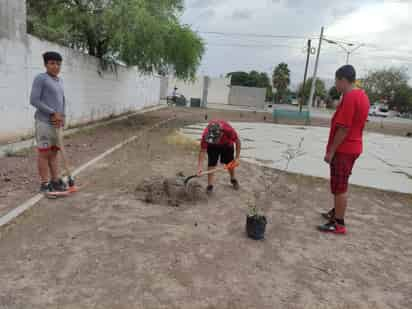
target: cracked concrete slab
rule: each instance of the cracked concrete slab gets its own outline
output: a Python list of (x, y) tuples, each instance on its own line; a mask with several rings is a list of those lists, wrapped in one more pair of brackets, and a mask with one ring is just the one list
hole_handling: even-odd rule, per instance
[[(243, 147), (242, 156), (243, 160), (268, 167), (285, 170), (287, 166), (288, 172), (318, 177), (329, 178), (329, 169), (323, 160), (329, 132), (328, 128), (314, 127), (290, 126), (262, 123), (231, 123), (241, 136)], [(350, 183), (357, 185), (390, 191), (412, 194), (412, 144), (410, 139), (401, 137), (365, 132), (364, 141), (364, 152), (357, 162)], [(206, 123), (185, 127), (180, 131), (184, 134), (198, 140)]]

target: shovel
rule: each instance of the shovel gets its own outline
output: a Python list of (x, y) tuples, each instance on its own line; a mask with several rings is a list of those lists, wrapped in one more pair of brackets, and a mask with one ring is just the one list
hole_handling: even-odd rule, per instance
[(74, 178), (73, 177), (68, 163), (63, 141), (63, 128), (59, 127), (60, 128), (56, 128), (57, 139), (58, 145), (60, 149), (60, 153), (63, 163), (64, 170), (66, 175), (68, 179), (68, 186), (69, 186), (67, 190), (63, 192), (49, 192), (45, 195), (49, 198), (53, 198), (54, 199), (60, 197), (66, 197), (78, 191), (78, 187), (75, 186)]
[(57, 131), (57, 138), (60, 150), (61, 157), (63, 162), (63, 166), (67, 177), (68, 177), (68, 182), (69, 188), (73, 188), (75, 186), (74, 179), (72, 175), (71, 170), (68, 163), (64, 146), (63, 139), (63, 129), (64, 128), (60, 127), (56, 129)]
[(55, 192), (50, 192), (46, 193), (46, 197), (54, 199), (60, 197), (65, 197), (77, 192), (79, 188), (74, 185), (74, 179), (68, 163), (67, 160), (66, 152), (64, 148), (63, 137), (63, 128), (59, 127), (60, 128), (56, 128), (57, 142), (58, 145), (60, 149), (60, 153), (63, 163), (63, 165), (64, 171), (67, 177), (67, 182), (69, 186), (66, 191), (60, 192), (61, 191)]
[(193, 179), (196, 178), (211, 174), (217, 172), (227, 170), (233, 170), (240, 165), (239, 164), (239, 163), (235, 161), (233, 161), (229, 163), (223, 166), (224, 167), (220, 167), (204, 172), (203, 171), (200, 175), (198, 174), (187, 177), (184, 181), (184, 185), (187, 186), (188, 182)]

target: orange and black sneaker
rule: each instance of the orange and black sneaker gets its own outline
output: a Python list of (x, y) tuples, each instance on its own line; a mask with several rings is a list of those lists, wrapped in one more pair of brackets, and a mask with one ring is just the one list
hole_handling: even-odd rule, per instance
[(49, 182), (45, 182), (41, 184), (40, 188), (40, 192), (43, 193), (47, 193), (53, 191)]
[(333, 221), (328, 222), (328, 223), (318, 226), (318, 230), (322, 232), (337, 234), (346, 234), (347, 231), (345, 225), (341, 225)]

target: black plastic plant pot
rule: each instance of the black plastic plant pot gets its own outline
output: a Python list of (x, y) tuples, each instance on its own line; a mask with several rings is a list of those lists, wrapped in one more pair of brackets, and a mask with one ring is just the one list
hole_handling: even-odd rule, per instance
[(266, 230), (267, 221), (265, 216), (262, 216), (256, 215), (254, 216), (247, 216), (246, 227), (247, 234), (249, 238), (256, 240), (260, 240), (264, 239), (265, 230)]

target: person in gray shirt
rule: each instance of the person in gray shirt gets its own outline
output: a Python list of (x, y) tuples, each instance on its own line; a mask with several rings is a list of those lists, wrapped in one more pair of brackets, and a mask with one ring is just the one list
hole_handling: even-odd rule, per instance
[[(46, 72), (36, 76), (33, 83), (30, 99), (30, 104), (36, 108), (35, 117), (35, 137), (38, 149), (38, 170), (41, 182), (40, 191), (44, 193), (55, 191), (66, 191), (67, 187), (63, 180), (59, 176), (58, 159), (59, 144), (56, 130), (64, 126), (65, 112), (65, 98), (62, 79), (59, 77), (62, 61), (62, 56), (56, 52), (45, 52), (43, 56)], [(49, 171), (51, 179), (49, 181)]]

